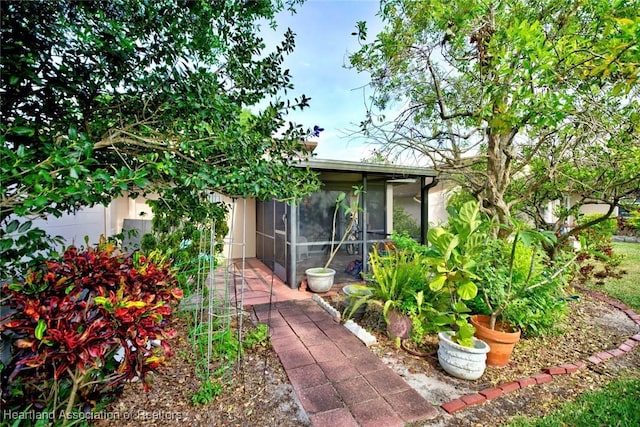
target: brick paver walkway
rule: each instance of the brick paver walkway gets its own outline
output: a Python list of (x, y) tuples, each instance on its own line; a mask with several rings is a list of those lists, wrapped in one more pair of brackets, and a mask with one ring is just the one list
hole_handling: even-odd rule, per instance
[[(395, 372), (387, 366), (358, 339), (311, 299), (311, 293), (292, 290), (275, 277), (272, 283), (271, 272), (257, 260), (251, 259), (246, 262), (245, 276), (246, 281), (243, 299), (245, 307), (252, 306), (258, 320), (270, 325), (273, 346), (305, 410), (314, 426), (366, 426), (385, 427), (402, 426), (407, 422), (429, 419), (438, 416), (438, 409), (424, 399)], [(271, 293), (271, 304), (267, 301)]]

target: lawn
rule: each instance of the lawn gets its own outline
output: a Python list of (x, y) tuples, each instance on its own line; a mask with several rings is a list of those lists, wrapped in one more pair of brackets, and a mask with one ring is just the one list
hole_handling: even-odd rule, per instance
[[(508, 425), (513, 427), (536, 426), (633, 426), (640, 425), (640, 412), (638, 408), (638, 400), (640, 396), (640, 370), (636, 369), (629, 378), (623, 378), (617, 379), (592, 392), (585, 393), (574, 401), (566, 404), (560, 409), (544, 418), (516, 418)], [(604, 285), (591, 282), (585, 283), (588, 287), (605, 293), (623, 302), (636, 311), (640, 313), (640, 244), (630, 243), (614, 243), (614, 252), (624, 256), (619, 268), (627, 272), (619, 278), (606, 278)], [(632, 351), (640, 351), (639, 348)]]
[(597, 391), (585, 393), (574, 401), (566, 404), (559, 410), (542, 419), (526, 419), (522, 418), (512, 421), (508, 426), (515, 427), (530, 427), (535, 426), (539, 427), (564, 426), (588, 427), (597, 426), (640, 426), (640, 415), (637, 400), (640, 395), (640, 377), (617, 380), (609, 383)]
[(623, 255), (624, 259), (619, 267), (627, 273), (618, 279), (607, 278), (604, 285), (598, 287), (590, 286), (591, 288), (597, 289), (623, 302), (636, 311), (640, 313), (640, 244), (634, 243), (613, 242), (614, 253)]

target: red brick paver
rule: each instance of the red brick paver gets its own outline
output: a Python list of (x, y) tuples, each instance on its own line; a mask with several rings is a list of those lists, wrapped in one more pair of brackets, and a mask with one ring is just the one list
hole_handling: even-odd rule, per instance
[(311, 299), (312, 293), (290, 289), (256, 259), (247, 260), (246, 284), (238, 299), (243, 301), (245, 307), (251, 306), (256, 319), (269, 325), (272, 343), (297, 395), (313, 426), (352, 427), (383, 426), (387, 427), (402, 426), (406, 423), (430, 419), (438, 415), (437, 407), (429, 403), (406, 383), (397, 373), (387, 366), (357, 338)]

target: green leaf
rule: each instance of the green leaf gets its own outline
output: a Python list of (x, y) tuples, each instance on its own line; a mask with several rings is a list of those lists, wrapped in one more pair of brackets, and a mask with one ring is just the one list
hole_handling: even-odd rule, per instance
[(23, 233), (30, 229), (32, 225), (32, 221), (27, 221), (23, 223), (18, 227), (18, 232), (21, 233)]
[(470, 280), (467, 280), (459, 284), (457, 288), (457, 293), (459, 297), (463, 300), (469, 300), (473, 299), (477, 295), (478, 289), (476, 285)]
[(459, 302), (454, 303), (453, 306), (452, 306), (456, 314), (457, 313), (470, 313), (471, 311), (468, 307), (464, 302), (459, 301)]
[(71, 126), (68, 130), (68, 135), (69, 139), (73, 140), (77, 140), (77, 129), (75, 126)]
[(451, 325), (453, 324), (455, 320), (455, 316), (451, 314), (441, 314), (433, 318), (434, 325), (435, 324), (439, 326), (446, 326)]
[(13, 246), (14, 242), (12, 239), (0, 239), (0, 252), (3, 252), (8, 250)]
[(459, 319), (456, 323), (458, 327), (455, 337), (457, 343), (463, 346), (469, 347), (473, 347), (473, 337), (475, 332), (475, 328), (464, 319)]
[(436, 292), (442, 289), (445, 283), (447, 278), (446, 274), (438, 274), (440, 275), (436, 275), (435, 279), (430, 282), (429, 285), (430, 290)]
[(7, 226), (6, 232), (7, 234), (15, 232), (18, 228), (19, 224), (20, 225), (18, 220), (12, 220)]
[(47, 328), (46, 321), (43, 319), (39, 319), (38, 323), (35, 329), (35, 336), (38, 340), (42, 340), (42, 339)]
[(17, 127), (13, 127), (10, 129), (13, 134), (20, 136), (32, 137), (35, 133), (35, 131), (33, 128), (21, 126), (15, 126)]

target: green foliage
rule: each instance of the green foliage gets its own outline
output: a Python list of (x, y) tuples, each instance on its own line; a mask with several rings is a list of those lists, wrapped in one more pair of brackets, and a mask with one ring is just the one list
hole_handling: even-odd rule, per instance
[(392, 243), (387, 245), (383, 253), (376, 246), (370, 254), (371, 275), (365, 278), (369, 283), (365, 288), (370, 294), (362, 294), (351, 299), (351, 304), (345, 309), (345, 317), (349, 318), (363, 303), (370, 302), (379, 305), (383, 308), (383, 316), (387, 322), (388, 312), (393, 308), (409, 316), (412, 322), (411, 338), (417, 342), (421, 342), (423, 335), (437, 331), (438, 326), (433, 322), (437, 315), (446, 309), (448, 302), (447, 296), (442, 291), (432, 291), (429, 287), (429, 272), (424, 260), (424, 255), (428, 252), (428, 247), (420, 244), (406, 234), (400, 234), (394, 233), (391, 238)]
[(117, 0), (108, 2), (1, 2), (3, 118), (0, 128), (0, 180), (3, 192), (0, 204), (0, 248), (3, 264), (42, 249), (47, 243), (42, 235), (31, 234), (27, 241), (4, 231), (16, 217), (59, 216), (86, 206), (105, 205), (118, 196), (156, 193), (178, 215), (197, 205), (204, 192), (214, 191), (233, 196), (298, 200), (319, 187), (317, 175), (308, 168), (294, 166), (303, 151), (301, 143), (310, 131), (284, 120), (289, 112), (308, 107), (308, 98), (302, 95), (292, 100), (278, 98), (293, 88), (289, 71), (282, 68), (284, 60), (294, 47), (294, 34), (287, 30), (281, 43), (268, 52), (256, 21), (274, 25), (276, 12), (294, 7), (299, 0), (268, 2), (227, 1), (222, 8), (217, 2), (164, 0), (147, 2)]
[[(202, 195), (198, 199), (184, 198), (180, 191), (175, 191), (172, 204), (168, 204), (163, 200), (152, 200), (148, 202), (154, 212), (153, 223), (153, 235), (143, 236), (143, 248), (160, 249), (173, 260), (177, 276), (186, 292), (190, 292), (198, 270), (206, 269), (212, 263), (216, 266), (216, 255), (223, 251), (223, 239), (229, 232), (227, 221), (228, 208), (224, 203), (213, 201), (209, 198)], [(184, 209), (175, 209), (176, 204), (180, 205)]]
[(426, 254), (428, 250), (428, 247), (419, 243), (416, 239), (406, 233), (400, 233), (394, 232), (391, 237), (393, 244), (398, 250), (402, 250), (407, 251), (416, 255), (417, 256), (422, 256)]
[(6, 226), (0, 228), (0, 280), (12, 278), (20, 278), (28, 268), (32, 268), (43, 262), (49, 257), (58, 257), (53, 248), (63, 248), (63, 242), (61, 238), (48, 236), (43, 230), (33, 227), (32, 221), (24, 219), (12, 219)]
[[(371, 107), (360, 125), (361, 131), (372, 140), (382, 141), (379, 150), (387, 158), (414, 156), (424, 158), (479, 200), (484, 210), (506, 226), (514, 209), (528, 213), (539, 228), (546, 227), (541, 209), (547, 202), (575, 195), (577, 210), (582, 204), (603, 203), (614, 206), (625, 196), (638, 193), (640, 162), (640, 105), (638, 98), (640, 67), (638, 44), (640, 2), (600, 0), (579, 3), (548, 0), (521, 2), (382, 0), (379, 11), (384, 27), (374, 40), (368, 42), (366, 24), (358, 22), (355, 33), (362, 46), (348, 58), (354, 68), (371, 76)], [(384, 115), (389, 111), (398, 119), (390, 122)]]
[(190, 398), (195, 405), (205, 405), (221, 394), (230, 385), (231, 373), (234, 364), (242, 355), (246, 351), (253, 351), (259, 348), (268, 346), (269, 340), (269, 330), (267, 325), (260, 323), (249, 329), (240, 342), (237, 332), (230, 325), (221, 320), (214, 320), (211, 324), (204, 322), (193, 325), (189, 330), (189, 338), (193, 341), (196, 358), (196, 373), (201, 382), (200, 389)]
[(382, 255), (375, 246), (369, 256), (369, 264), (372, 274), (367, 278), (371, 292), (358, 298), (351, 309), (352, 314), (361, 305), (367, 302), (378, 304), (383, 308), (383, 316), (386, 322), (390, 321), (388, 315), (390, 309), (400, 309), (404, 301), (414, 298), (413, 292), (422, 288), (425, 281), (425, 271), (418, 257), (414, 257), (410, 252), (402, 250), (391, 250)]
[[(538, 232), (528, 231), (524, 235), (521, 230), (510, 242), (505, 240), (495, 240), (491, 242), (483, 256), (491, 261), (482, 264), (478, 271), (481, 292), (468, 304), (474, 313), (490, 315), (493, 322), (506, 322), (521, 329), (524, 335), (530, 336), (550, 333), (556, 331), (558, 322), (568, 312), (564, 298), (564, 288), (573, 272), (574, 259), (569, 258), (561, 265), (561, 260), (557, 260), (559, 267), (553, 268), (546, 255), (540, 248), (540, 240), (544, 235)], [(522, 238), (527, 235), (534, 239)]]
[(262, 323), (258, 323), (254, 329), (250, 330), (248, 334), (247, 333), (243, 339), (243, 348), (254, 350), (258, 347), (266, 347), (269, 341), (269, 329), (267, 325)]
[(221, 395), (224, 387), (219, 381), (215, 380), (203, 380), (198, 391), (190, 398), (194, 405), (205, 405), (213, 401), (216, 397)]
[(443, 326), (447, 325), (456, 333), (452, 338), (461, 345), (472, 346), (472, 339), (475, 329), (468, 321), (470, 310), (465, 302), (474, 299), (478, 292), (476, 271), (488, 237), (480, 228), (482, 222), (478, 202), (465, 202), (461, 207), (449, 207), (449, 225), (430, 229), (427, 236), (430, 246), (425, 261), (430, 267), (433, 274), (428, 287), (435, 292), (443, 290), (449, 294), (449, 309), (443, 313), (436, 322)]
[[(611, 240), (613, 236), (617, 231), (617, 222), (616, 218), (609, 218), (589, 227), (588, 229), (581, 230), (579, 237), (583, 247), (586, 249), (595, 250), (600, 250), (611, 246)], [(580, 215), (577, 220), (578, 225), (585, 224), (603, 216), (599, 214), (589, 214), (587, 215)]]
[(138, 376), (146, 389), (148, 373), (158, 369), (172, 353), (167, 340), (175, 334), (166, 328), (165, 324), (183, 291), (175, 288), (176, 282), (169, 268), (169, 263), (157, 253), (150, 253), (148, 257), (137, 252), (130, 256), (116, 254), (113, 245), (104, 242), (96, 249), (77, 250), (74, 246), (66, 250), (62, 258), (49, 260), (27, 274), (24, 281), (5, 283), (2, 289), (2, 310), (8, 314), (0, 326), (3, 342), (8, 343), (8, 353), (3, 353), (2, 387), (4, 403), (10, 407), (23, 408), (28, 404), (53, 408), (55, 413), (64, 403), (66, 412), (93, 399), (115, 392), (119, 384)]
[[(609, 295), (622, 301), (636, 311), (640, 311), (640, 245), (633, 243), (613, 242), (613, 255), (621, 259), (620, 265), (616, 268), (612, 268), (606, 260), (594, 258), (586, 258), (582, 260), (580, 270), (582, 274), (581, 283), (600, 292), (604, 291)], [(585, 268), (590, 269), (590, 274), (583, 273)], [(584, 252), (580, 257), (585, 257)]]
[(394, 232), (399, 233), (404, 233), (411, 237), (415, 238), (419, 238), (421, 233), (420, 227), (414, 218), (409, 215), (402, 207), (394, 206), (393, 213), (393, 218)]
[(640, 232), (640, 208), (635, 208), (637, 209), (633, 209), (629, 212), (629, 216), (626, 220), (626, 224), (631, 227), (635, 229), (636, 231)]

